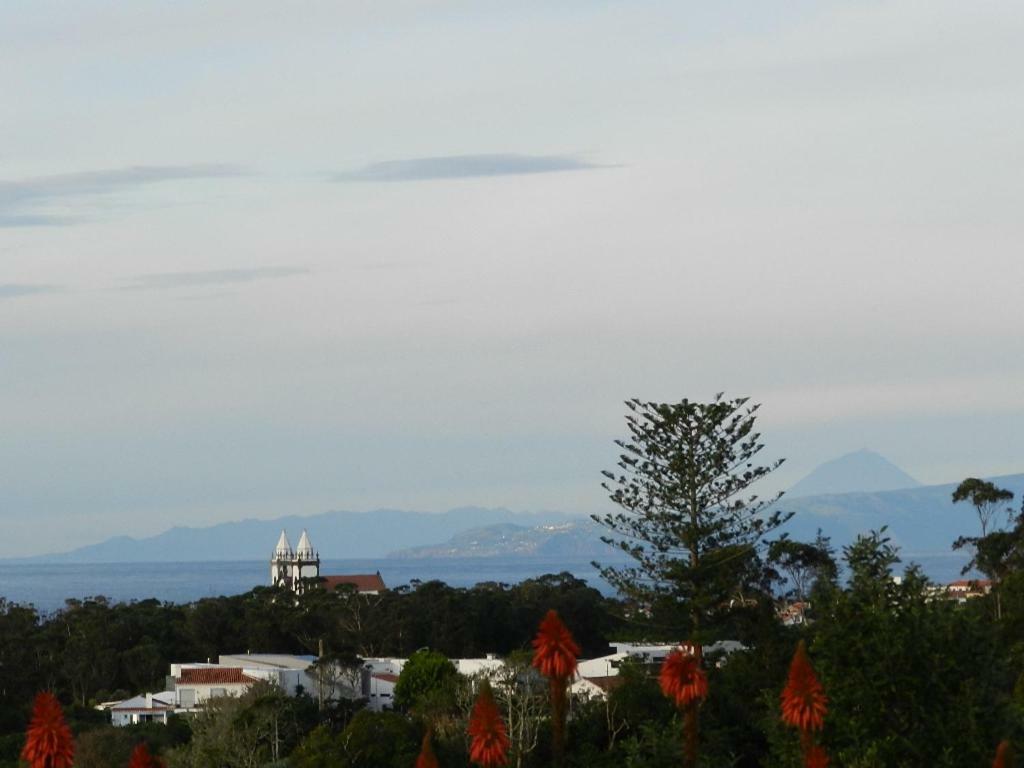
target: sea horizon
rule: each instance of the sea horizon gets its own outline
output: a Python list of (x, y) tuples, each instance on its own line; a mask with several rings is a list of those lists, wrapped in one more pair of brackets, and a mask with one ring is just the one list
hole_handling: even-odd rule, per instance
[[(51, 613), (64, 607), (65, 601), (104, 597), (116, 603), (156, 599), (162, 602), (184, 604), (207, 598), (242, 594), (258, 586), (270, 586), (269, 563), (264, 560), (225, 560), (221, 561), (185, 561), (170, 563), (82, 563), (0, 561), (0, 597), (12, 603), (30, 604), (43, 613)], [(512, 584), (544, 575), (567, 572), (607, 595), (614, 595), (614, 589), (602, 579), (589, 558), (495, 557), (452, 558), (382, 558), (323, 559), (320, 570), (325, 574), (380, 573), (389, 589), (416, 582), (442, 581), (455, 588), (466, 588), (485, 582)], [(967, 558), (963, 553), (906, 554), (893, 572), (898, 574), (912, 562), (920, 565), (929, 579), (940, 584), (958, 579)]]

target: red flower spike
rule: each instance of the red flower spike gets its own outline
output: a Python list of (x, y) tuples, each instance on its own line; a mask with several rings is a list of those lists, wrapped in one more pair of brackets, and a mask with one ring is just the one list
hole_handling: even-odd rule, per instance
[(74, 744), (71, 732), (65, 721), (62, 709), (57, 699), (51, 693), (43, 692), (37, 695), (34, 702), (32, 718), (26, 733), (26, 741), (21, 753), (21, 758), (32, 768), (71, 768), (74, 755)]
[(164, 762), (151, 754), (145, 742), (137, 744), (134, 749), (131, 756), (128, 768), (164, 768)]
[(821, 746), (813, 745), (807, 751), (804, 757), (804, 764), (805, 768), (829, 768), (830, 759), (825, 751)]
[(1007, 740), (1002, 740), (998, 746), (996, 756), (993, 764), (993, 768), (1011, 768), (1012, 760), (1012, 754), (1010, 745)]
[(659, 683), (664, 696), (674, 700), (678, 707), (685, 707), (696, 701), (702, 701), (708, 696), (708, 684), (706, 675), (700, 666), (699, 660), (693, 655), (677, 650), (670, 653), (663, 662), (659, 676)]
[(822, 686), (815, 674), (807, 655), (804, 642), (801, 640), (794, 655), (789, 672), (787, 684), (781, 694), (782, 718), (785, 723), (806, 732), (820, 730), (823, 726), (824, 717), (827, 712), (827, 699)]
[(559, 680), (567, 680), (575, 674), (580, 648), (575, 642), (571, 634), (554, 610), (549, 610), (541, 622), (536, 636), (532, 643), (535, 650), (532, 665), (548, 678)]
[(505, 725), (501, 718), (493, 698), (489, 684), (484, 681), (473, 709), (469, 723), (468, 730), (471, 740), (469, 755), (470, 761), (486, 768), (494, 766), (505, 766), (508, 762), (507, 752), (510, 744)]
[(417, 758), (414, 768), (439, 768), (439, 763), (432, 747), (431, 732), (429, 728), (424, 735), (422, 742), (421, 750)]

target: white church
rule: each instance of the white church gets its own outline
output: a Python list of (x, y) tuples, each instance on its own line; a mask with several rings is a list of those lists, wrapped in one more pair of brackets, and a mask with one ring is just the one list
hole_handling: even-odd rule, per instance
[(320, 575), (320, 554), (314, 549), (308, 534), (304, 528), (296, 548), (292, 548), (286, 532), (282, 531), (272, 556), (270, 566), (271, 584), (276, 587), (281, 586), (289, 589), (298, 594), (303, 593), (309, 585), (319, 583), (328, 591), (332, 591), (341, 586), (354, 587), (357, 593), (367, 595), (378, 594), (386, 589), (385, 585), (379, 571), (374, 574)]

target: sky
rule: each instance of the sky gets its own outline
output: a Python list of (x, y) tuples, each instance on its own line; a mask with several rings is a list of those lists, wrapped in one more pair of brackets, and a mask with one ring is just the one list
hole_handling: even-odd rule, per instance
[(926, 483), (1020, 472), (1024, 429), (1024, 175), (1024, 17), (1017, 2), (943, 0), (875, 2), (416, 2), (124, 2), (9, 0), (0, 14), (0, 557), (64, 550), (119, 534), (144, 536), (178, 525), (384, 507), (427, 510), (474, 505), (587, 513), (608, 510), (599, 472), (614, 466), (627, 398), (663, 401), (743, 395), (758, 403), (766, 458), (787, 458), (771, 481), (784, 488), (824, 461), (867, 446)]

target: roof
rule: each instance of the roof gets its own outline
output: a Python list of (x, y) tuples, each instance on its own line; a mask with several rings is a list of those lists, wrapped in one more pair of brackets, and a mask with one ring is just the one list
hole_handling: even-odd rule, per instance
[(152, 706), (147, 706), (147, 698), (145, 694), (137, 696), (118, 702), (112, 704), (109, 709), (120, 712), (144, 712), (164, 710), (174, 708), (174, 692), (163, 692), (161, 693), (152, 695)]
[(988, 587), (992, 584), (991, 580), (983, 579), (973, 579), (969, 580), (957, 580), (949, 583), (948, 587)]
[(295, 550), (296, 557), (303, 559), (313, 559), (315, 553), (307, 532), (305, 529), (303, 529), (299, 542)]
[(177, 684), (249, 684), (257, 682), (257, 679), (244, 674), (243, 668), (235, 667), (209, 667), (205, 668), (190, 668), (181, 670), (181, 675), (177, 679)]
[(275, 556), (291, 557), (292, 553), (292, 549), (290, 543), (284, 530), (282, 531), (274, 552)]
[(625, 683), (625, 678), (619, 675), (612, 676), (595, 676), (582, 678), (606, 692), (607, 692)]
[(325, 590), (332, 591), (343, 585), (350, 585), (355, 587), (359, 593), (384, 591), (386, 587), (379, 572), (374, 574), (329, 575), (321, 577)]
[(219, 665), (225, 667), (236, 667), (253, 670), (257, 669), (296, 670), (302, 671), (307, 669), (316, 662), (316, 656), (304, 655), (245, 653), (237, 654), (221, 654), (218, 658)]

